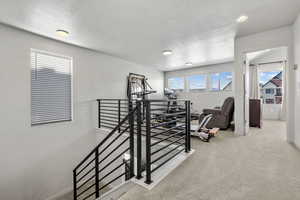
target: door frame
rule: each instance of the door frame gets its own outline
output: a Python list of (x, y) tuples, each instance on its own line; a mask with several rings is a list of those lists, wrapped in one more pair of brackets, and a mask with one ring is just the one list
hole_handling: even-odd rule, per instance
[[(242, 66), (243, 70), (243, 100), (244, 98), (243, 107), (244, 127), (243, 126), (244, 132), (244, 136), (250, 135), (249, 134), (249, 94), (248, 96), (249, 90), (249, 79), (249, 62), (247, 59), (247, 54), (268, 49), (270, 48), (266, 48), (264, 49), (259, 49), (246, 52), (243, 52), (242, 56), (242, 60), (244, 61)], [(289, 143), (289, 129), (288, 127), (290, 124), (288, 120), (289, 112), (289, 96), (288, 88), (290, 80), (290, 76), (289, 69), (288, 67), (290, 62), (289, 61), (288, 50), (288, 46), (281, 46), (277, 47), (273, 47), (269, 49), (284, 48), (286, 49), (287, 58), (285, 63), (284, 61), (283, 72), (284, 70), (285, 81), (284, 86), (285, 100), (286, 102), (283, 109), (285, 110), (285, 120), (287, 124), (286, 129), (286, 137)]]

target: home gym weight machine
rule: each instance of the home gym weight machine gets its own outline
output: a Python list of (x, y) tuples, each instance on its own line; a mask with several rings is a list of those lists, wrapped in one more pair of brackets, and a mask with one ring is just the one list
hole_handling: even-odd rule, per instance
[(148, 97), (147, 95), (151, 94), (156, 93), (156, 91), (152, 89), (152, 88), (148, 82), (147, 83), (147, 78), (143, 75), (133, 73), (129, 73), (127, 84), (127, 95), (129, 102), (137, 100), (140, 101), (146, 100)]
[[(148, 79), (143, 75), (133, 73), (129, 73), (127, 81), (127, 92), (128, 102), (130, 102), (130, 106), (136, 101), (143, 101), (148, 99), (148, 95), (150, 94), (157, 93), (155, 92), (147, 81)], [(184, 116), (179, 115), (175, 117), (176, 116), (168, 116), (168, 114), (175, 113), (183, 112), (185, 110), (181, 108), (181, 106), (177, 104), (177, 97), (174, 91), (172, 90), (165, 89), (164, 93), (167, 97), (169, 101), (167, 102), (166, 109), (164, 112), (155, 114), (155, 120), (158, 122), (164, 122), (173, 121), (177, 118), (180, 118)], [(143, 103), (142, 105), (142, 114), (144, 120), (145, 118), (145, 107)], [(176, 126), (176, 123), (175, 123), (167, 125), (170, 127)], [(132, 109), (132, 106), (131, 108), (128, 109)]]

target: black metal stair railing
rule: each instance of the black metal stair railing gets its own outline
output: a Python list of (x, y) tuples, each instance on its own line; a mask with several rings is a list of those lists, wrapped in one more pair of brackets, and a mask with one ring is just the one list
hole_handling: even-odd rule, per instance
[[(166, 164), (181, 153), (185, 151), (186, 153), (190, 152), (191, 148), (190, 139), (190, 101), (180, 101), (158, 100), (154, 100), (145, 102), (146, 114), (146, 174), (146, 179), (144, 183), (151, 184), (152, 180), (152, 174), (160, 168)], [(141, 171), (137, 170), (137, 176), (141, 175)], [(158, 140), (158, 136), (160, 137)]]
[[(134, 101), (131, 105), (137, 109), (134, 128), (136, 136), (136, 140), (137, 150), (136, 154), (137, 164), (137, 171), (136, 178), (141, 180), (143, 171), (146, 169), (146, 183), (150, 184), (152, 182), (151, 178), (152, 174), (179, 154), (184, 151), (188, 153), (191, 149), (190, 140), (190, 101), (184, 100), (144, 100), (142, 101)], [(117, 99), (98, 99), (99, 107), (99, 128), (111, 128), (119, 122), (113, 120), (113, 117), (117, 119), (122, 115), (122, 109), (128, 110), (128, 101)], [(119, 131), (124, 131), (126, 127), (121, 126)], [(145, 151), (145, 157), (142, 159), (142, 151)], [(112, 118), (107, 118), (106, 114), (109, 114)], [(143, 144), (142, 142), (142, 137), (146, 138)], [(108, 105), (109, 105), (110, 110), (106, 110)]]
[[(104, 127), (105, 128), (112, 129), (120, 123), (122, 118), (126, 116), (128, 113), (129, 108), (129, 104), (127, 99), (97, 99), (98, 103), (98, 128)], [(120, 132), (122, 127), (118, 128), (118, 132)]]
[[(112, 130), (73, 170), (73, 184), (74, 200), (97, 199), (115, 182), (121, 179), (126, 180), (132, 178), (134, 175), (134, 118), (137, 108), (133, 108), (130, 105), (131, 111), (125, 115), (123, 119), (118, 121), (117, 125), (111, 125), (113, 126)], [(129, 158), (125, 159), (124, 156), (127, 152)], [(119, 130), (123, 127), (122, 131)]]
[[(98, 128), (103, 128), (112, 129), (119, 124), (122, 118), (127, 114), (129, 110), (135, 107), (139, 104), (141, 106), (140, 110), (141, 116), (142, 114), (141, 119), (144, 120), (145, 118), (145, 109), (143, 101), (133, 101), (129, 102), (127, 99), (97, 99), (98, 105)], [(119, 128), (119, 132), (126, 127), (126, 123)], [(137, 125), (137, 120), (133, 122)], [(136, 125), (135, 130), (138, 129)], [(137, 112), (135, 115), (137, 116)]]

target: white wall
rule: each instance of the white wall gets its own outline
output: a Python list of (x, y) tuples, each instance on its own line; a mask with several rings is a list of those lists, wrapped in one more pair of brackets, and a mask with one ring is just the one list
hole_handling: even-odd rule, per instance
[[(213, 91), (195, 91), (187, 92), (189, 91), (185, 91), (183, 92), (178, 92), (178, 97), (184, 99), (190, 99), (193, 104), (192, 105), (192, 111), (200, 113), (205, 108), (212, 108), (216, 106), (221, 106), (225, 99), (228, 97), (234, 96), (233, 91), (217, 91), (219, 92)], [(219, 72), (233, 72), (234, 63), (233, 62), (229, 62), (229, 63), (205, 66), (188, 69), (175, 71), (165, 72), (165, 85), (167, 88), (167, 82), (168, 78), (173, 77), (186, 77), (191, 75), (200, 74), (214, 73)]]
[[(95, 98), (125, 98), (126, 88), (126, 77), (129, 72), (142, 73), (149, 77), (150, 83), (161, 95), (163, 88), (163, 73), (116, 58), (88, 50), (61, 43), (8, 27), (0, 25), (1, 44), (0, 49), (0, 64), (1, 68), (0, 79), (0, 89), (1, 93), (0, 104), (0, 156), (1, 160), (0, 181), (0, 199), (13, 200), (43, 200), (59, 192), (72, 186), (72, 169), (95, 144), (96, 136), (94, 129), (96, 125), (96, 107)], [(74, 121), (31, 127), (30, 116), (30, 48), (43, 50), (73, 57), (74, 85)]]
[(251, 64), (260, 63), (265, 63), (272, 62), (283, 61), (287, 59), (287, 49), (283, 47), (282, 48), (278, 48), (272, 49), (268, 52), (264, 53), (263, 55), (259, 56), (256, 58), (252, 60), (251, 59)]
[[(300, 122), (299, 124), (300, 118), (300, 70), (299, 68), (296, 71), (296, 79), (295, 83), (296, 87), (295, 94), (295, 122), (299, 122), (297, 123), (295, 123), (295, 143), (300, 149)], [(300, 15), (299, 15), (294, 25), (294, 47), (295, 63), (296, 65), (297, 63), (298, 67), (300, 66)]]
[(236, 106), (235, 119), (236, 131), (235, 129), (237, 135), (245, 135), (244, 123), (245, 121), (243, 104), (244, 106), (244, 87), (243, 76), (245, 68), (244, 66), (245, 54), (251, 52), (273, 48), (280, 47), (288, 47), (288, 58), (289, 62), (287, 65), (287, 73), (289, 77), (287, 84), (287, 94), (289, 97), (287, 100), (288, 115), (287, 118), (288, 135), (287, 139), (289, 142), (293, 142), (294, 124), (294, 112), (293, 108), (294, 104), (294, 77), (293, 64), (294, 60), (293, 53), (293, 40), (292, 27), (288, 26), (277, 29), (256, 34), (240, 38), (236, 38), (235, 43), (235, 94)]

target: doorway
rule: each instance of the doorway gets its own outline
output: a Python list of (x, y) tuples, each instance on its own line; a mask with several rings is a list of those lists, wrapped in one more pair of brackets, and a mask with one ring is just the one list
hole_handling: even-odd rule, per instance
[(245, 132), (247, 133), (253, 129), (253, 127), (264, 129), (265, 128), (264, 124), (276, 123), (276, 121), (282, 124), (285, 120), (287, 115), (286, 102), (287, 96), (286, 89), (287, 75), (286, 77), (287, 55), (288, 52), (286, 47), (278, 47), (280, 48), (268, 49), (254, 52), (250, 52), (246, 54), (244, 86), (245, 84), (245, 102), (244, 106), (245, 112)]
[(284, 95), (284, 88), (285, 80), (283, 75), (284, 71), (283, 62), (277, 62), (275, 63), (270, 63), (264, 64), (259, 66), (260, 68), (258, 72), (259, 84), (259, 91), (260, 95), (259, 95), (262, 105), (262, 119), (267, 120), (284, 120), (284, 116), (283, 101), (285, 100)]

